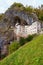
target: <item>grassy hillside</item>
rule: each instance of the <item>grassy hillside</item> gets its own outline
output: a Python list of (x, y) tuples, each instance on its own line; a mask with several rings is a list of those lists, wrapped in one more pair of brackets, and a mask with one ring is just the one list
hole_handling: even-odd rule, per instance
[(22, 47), (17, 50), (17, 51), (10, 55), (6, 58), (0, 62), (0, 65), (43, 65), (43, 35), (40, 35), (35, 38), (30, 42), (26, 44)]

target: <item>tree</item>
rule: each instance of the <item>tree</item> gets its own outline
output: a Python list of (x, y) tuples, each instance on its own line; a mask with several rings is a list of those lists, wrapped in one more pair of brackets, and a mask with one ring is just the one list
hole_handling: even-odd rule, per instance
[(39, 16), (39, 20), (43, 21), (43, 10), (41, 10)]
[(27, 12), (32, 13), (33, 12), (33, 8), (30, 6), (26, 6), (25, 8), (25, 12), (26, 10)]
[(20, 10), (24, 10), (24, 6), (20, 3), (16, 3), (16, 2), (8, 9), (15, 9)]
[(34, 10), (34, 11), (38, 17), (39, 20), (43, 21), (43, 11), (40, 7), (39, 9), (37, 8), (35, 9)]

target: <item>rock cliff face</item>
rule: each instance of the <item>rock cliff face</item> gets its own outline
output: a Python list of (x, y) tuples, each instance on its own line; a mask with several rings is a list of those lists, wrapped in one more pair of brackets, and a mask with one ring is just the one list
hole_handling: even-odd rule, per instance
[(14, 36), (13, 29), (12, 30), (11, 26), (15, 27), (15, 26), (18, 21), (19, 25), (30, 25), (32, 22), (33, 19), (33, 22), (37, 20), (37, 16), (34, 14), (29, 15), (23, 11), (11, 10), (9, 10), (5, 12), (4, 17), (1, 21), (0, 24), (0, 47), (4, 45), (4, 44), (11, 43), (9, 42), (13, 40), (15, 35)]

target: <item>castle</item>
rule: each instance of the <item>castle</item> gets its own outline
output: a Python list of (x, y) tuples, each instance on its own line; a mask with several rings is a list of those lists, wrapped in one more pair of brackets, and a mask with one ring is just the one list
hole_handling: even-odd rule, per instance
[(36, 21), (34, 22), (31, 23), (33, 24), (22, 26), (24, 25), (16, 25), (16, 27), (14, 29), (14, 33), (16, 33), (17, 39), (18, 41), (19, 37), (27, 37), (28, 35), (37, 34), (42, 34), (43, 32), (43, 23), (41, 24), (40, 22)]

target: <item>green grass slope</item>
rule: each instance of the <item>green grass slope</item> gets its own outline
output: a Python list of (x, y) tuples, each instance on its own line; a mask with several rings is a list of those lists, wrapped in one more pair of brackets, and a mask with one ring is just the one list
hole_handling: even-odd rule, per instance
[(26, 44), (22, 47), (17, 50), (17, 51), (10, 55), (6, 58), (0, 62), (0, 65), (43, 65), (43, 35), (40, 35), (35, 38), (30, 42)]

